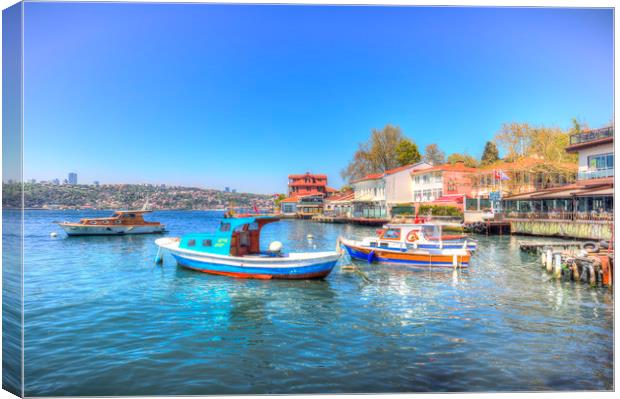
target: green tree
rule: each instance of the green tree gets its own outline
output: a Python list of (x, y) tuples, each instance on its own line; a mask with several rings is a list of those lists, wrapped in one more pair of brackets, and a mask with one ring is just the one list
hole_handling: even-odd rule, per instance
[(499, 160), (499, 153), (497, 147), (495, 143), (491, 141), (487, 141), (481, 158), (481, 165), (488, 165), (493, 163)]
[(477, 167), (478, 165), (478, 161), (474, 157), (469, 155), (465, 153), (454, 153), (449, 156), (447, 160), (449, 164), (454, 164), (458, 162), (462, 162), (468, 167)]
[(421, 156), (417, 146), (415, 143), (407, 138), (403, 138), (397, 146), (396, 151), (398, 163), (402, 166), (420, 162)]
[(441, 165), (445, 163), (445, 152), (441, 151), (437, 144), (430, 144), (425, 147), (425, 153), (422, 159), (423, 161), (428, 163), (432, 165)]
[(531, 127), (526, 123), (521, 123), (514, 122), (510, 123), (504, 123), (494, 139), (496, 143), (504, 152), (506, 161), (512, 162), (526, 155), (529, 144)]
[(275, 198), (274, 203), (276, 207), (279, 207), (280, 203), (283, 199), (287, 198), (285, 194), (280, 194)]
[(566, 153), (565, 149), (569, 142), (569, 137), (570, 133), (582, 131), (583, 125), (575, 119), (573, 119), (572, 126), (567, 133), (556, 127), (532, 126), (526, 123), (515, 123), (503, 124), (501, 130), (495, 135), (495, 143), (506, 152), (505, 161), (515, 161), (520, 158), (525, 157), (532, 157), (542, 159), (551, 162), (576, 162), (577, 157), (573, 154)]
[(370, 138), (367, 142), (359, 144), (358, 149), (354, 154), (352, 159), (346, 168), (341, 171), (341, 175), (343, 179), (351, 181), (372, 173), (381, 173), (387, 170), (400, 166), (398, 158), (397, 147), (404, 138), (400, 128), (389, 124), (380, 130), (372, 129)]

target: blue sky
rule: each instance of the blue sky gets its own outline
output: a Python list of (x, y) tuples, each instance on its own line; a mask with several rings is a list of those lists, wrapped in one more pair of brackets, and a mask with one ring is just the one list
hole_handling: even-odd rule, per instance
[(567, 127), (574, 116), (596, 127), (608, 123), (613, 115), (613, 12), (608, 9), (365, 7), (325, 6), (252, 6), (169, 4), (108, 4), (27, 3), (25, 7), (25, 178), (52, 179), (77, 170), (80, 182), (136, 183), (147, 182), (218, 188), (229, 186), (245, 192), (273, 193), (285, 191), (288, 173), (327, 173), (331, 187), (343, 184), (339, 174), (361, 141), (366, 141), (371, 129), (395, 123), (421, 148), (435, 142), (447, 153), (464, 151), (479, 157), (485, 142), (493, 137), (503, 122), (515, 121)]

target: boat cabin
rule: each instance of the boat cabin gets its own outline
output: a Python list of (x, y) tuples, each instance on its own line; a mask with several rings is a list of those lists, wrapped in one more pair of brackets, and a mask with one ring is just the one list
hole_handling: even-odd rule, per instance
[(93, 225), (159, 225), (159, 222), (149, 222), (144, 220), (143, 214), (151, 211), (139, 210), (129, 210), (127, 211), (117, 211), (109, 217), (99, 218), (84, 218), (80, 220), (80, 224)]
[(279, 221), (279, 219), (271, 216), (249, 217), (232, 217), (223, 219), (215, 232), (211, 233), (197, 233), (184, 235), (180, 240), (179, 248), (184, 249), (227, 256), (233, 256), (237, 257), (260, 254), (260, 232), (265, 225), (270, 223)]
[(387, 224), (383, 229), (377, 230), (377, 239), (379, 242), (377, 245), (381, 246), (383, 242), (385, 247), (388, 242), (395, 242), (411, 244), (418, 241), (430, 241), (453, 240), (466, 238), (466, 235), (462, 234), (448, 235), (443, 234), (443, 226), (436, 224)]

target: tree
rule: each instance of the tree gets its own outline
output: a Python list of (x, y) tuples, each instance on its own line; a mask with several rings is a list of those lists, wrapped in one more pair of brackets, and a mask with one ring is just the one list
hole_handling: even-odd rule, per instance
[(481, 165), (488, 165), (493, 163), (499, 160), (499, 153), (497, 147), (493, 141), (487, 141), (481, 158)]
[(448, 163), (453, 164), (457, 163), (458, 162), (462, 162), (468, 167), (477, 167), (478, 165), (478, 161), (473, 157), (465, 153), (462, 154), (458, 153), (452, 153), (448, 158)]
[(274, 203), (274, 205), (277, 207), (279, 207), (281, 201), (286, 198), (286, 195), (284, 194), (280, 194), (275, 198)]
[(388, 124), (382, 130), (372, 129), (370, 139), (365, 143), (360, 143), (356, 152), (346, 168), (341, 171), (341, 176), (345, 179), (350, 181), (361, 178), (368, 174), (375, 173), (381, 173), (387, 170), (400, 166), (398, 156), (397, 147), (404, 138), (399, 127)]
[(445, 156), (444, 152), (440, 150), (437, 144), (430, 144), (425, 147), (425, 153), (423, 157), (423, 161), (433, 165), (440, 165), (445, 163)]
[[(566, 153), (565, 149), (569, 142), (569, 134), (556, 127), (532, 126), (526, 123), (513, 123), (507, 124), (503, 124), (502, 129), (495, 135), (495, 140), (500, 147), (505, 151), (506, 155), (505, 160), (512, 162), (524, 157), (531, 157), (543, 159), (550, 162), (576, 162), (577, 157), (573, 154)], [(573, 126), (568, 132), (579, 132), (584, 127), (575, 119), (573, 119)]]
[(421, 158), (417, 145), (412, 141), (404, 137), (396, 147), (397, 159), (401, 167), (402, 166), (420, 162)]

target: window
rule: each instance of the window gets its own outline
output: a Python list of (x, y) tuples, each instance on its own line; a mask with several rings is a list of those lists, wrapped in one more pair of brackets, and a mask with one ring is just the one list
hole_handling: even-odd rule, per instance
[(188, 240), (188, 244), (187, 242), (188, 247), (194, 247), (196, 245), (196, 241), (195, 239), (192, 239)]
[(202, 241), (202, 246), (205, 247), (211, 247), (212, 245), (212, 240), (208, 239), (206, 239)]
[(613, 168), (613, 154), (601, 154), (599, 155), (588, 156), (588, 168), (592, 170), (610, 169)]
[(387, 229), (383, 234), (382, 238), (391, 239), (400, 239), (400, 229)]
[(220, 231), (225, 232), (226, 232), (230, 231), (231, 226), (230, 223), (226, 223), (222, 222), (221, 224)]

